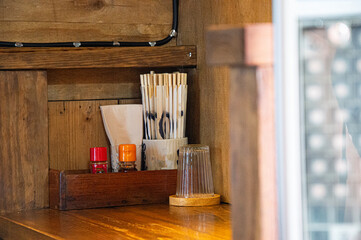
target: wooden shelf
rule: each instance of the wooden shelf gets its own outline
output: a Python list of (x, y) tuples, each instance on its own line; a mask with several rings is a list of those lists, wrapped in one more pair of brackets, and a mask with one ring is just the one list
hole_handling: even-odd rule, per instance
[(58, 69), (81, 68), (106, 68), (129, 67), (172, 67), (177, 66), (192, 67), (196, 66), (197, 61), (196, 46), (172, 46), (170, 47), (109, 47), (87, 48), (0, 48), (0, 69), (6, 70), (17, 69)]
[(205, 239), (209, 240), (218, 239), (231, 239), (230, 205), (225, 204), (209, 207), (173, 207), (165, 204), (145, 205), (112, 208), (107, 208), (80, 210), (60, 211), (50, 209), (32, 210), (7, 214), (0, 217), (0, 239), (88, 239), (182, 239)]

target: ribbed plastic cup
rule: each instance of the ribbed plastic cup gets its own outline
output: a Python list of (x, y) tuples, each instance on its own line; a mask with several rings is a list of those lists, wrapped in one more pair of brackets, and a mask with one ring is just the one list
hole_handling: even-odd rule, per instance
[(214, 196), (214, 187), (213, 183), (209, 151), (209, 147), (205, 145), (195, 144), (193, 144), (182, 146), (179, 150), (177, 182), (176, 196), (180, 198), (208, 198)]

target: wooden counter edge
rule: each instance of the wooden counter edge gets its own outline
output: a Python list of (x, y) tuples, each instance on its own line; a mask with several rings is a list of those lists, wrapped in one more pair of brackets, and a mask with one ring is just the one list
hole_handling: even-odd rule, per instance
[(46, 240), (57, 239), (62, 239), (47, 233), (46, 233), (31, 227), (3, 216), (0, 216), (0, 239), (5, 239), (3, 240), (10, 239), (42, 239)]

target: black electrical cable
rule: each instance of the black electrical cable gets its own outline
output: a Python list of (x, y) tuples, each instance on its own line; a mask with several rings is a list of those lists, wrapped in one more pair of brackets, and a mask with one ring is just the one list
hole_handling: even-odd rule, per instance
[(151, 42), (153, 41), (147, 42), (124, 42), (102, 41), (97, 41), (75, 42), (65, 42), (43, 43), (32, 43), (10, 42), (0, 41), (0, 47), (128, 47), (151, 46), (160, 46), (165, 44), (169, 42), (172, 38), (176, 37), (177, 33), (178, 23), (178, 0), (173, 0), (173, 16), (172, 29), (170, 33), (166, 38), (157, 41)]

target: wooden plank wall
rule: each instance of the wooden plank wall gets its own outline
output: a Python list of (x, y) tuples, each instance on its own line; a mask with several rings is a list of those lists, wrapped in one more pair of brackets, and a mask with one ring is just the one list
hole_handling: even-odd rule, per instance
[(110, 68), (108, 69), (70, 69), (64, 70), (60, 69), (54, 70), (48, 70), (48, 94), (49, 101), (70, 100), (109, 99), (119, 99), (123, 98), (130, 99), (141, 99), (140, 88), (139, 73), (144, 73), (149, 72), (149, 69), (121, 68), (114, 69)]
[[(192, 80), (188, 102), (189, 110), (187, 122), (187, 133), (190, 142), (199, 142), (210, 146), (212, 167), (215, 189), (216, 193), (221, 194), (223, 202), (230, 202), (229, 177), (229, 119), (228, 115), (229, 95), (229, 74), (226, 68), (222, 67), (212, 68), (206, 66), (205, 57), (205, 43), (204, 38), (205, 30), (209, 25), (220, 24), (235, 24), (265, 22), (271, 22), (271, 0), (231, 0), (227, 1), (209, 0), (200, 0), (196, 1), (188, 0), (180, 0), (179, 33), (177, 40), (177, 45), (197, 45), (197, 55), (198, 57), (196, 77)], [(189, 127), (191, 123), (193, 126)]]
[(48, 206), (48, 131), (47, 106), (47, 90), (46, 73), (37, 71), (1, 71), (0, 74), (0, 180), (0, 214), (7, 212), (46, 207)]
[[(141, 104), (139, 74), (150, 72), (149, 68), (123, 68), (111, 69), (70, 69), (48, 70), (48, 93), (49, 101), (48, 105), (49, 119), (49, 154), (50, 168), (61, 170), (70, 170), (87, 169), (89, 162), (89, 148), (94, 147), (109, 147), (109, 142), (105, 132), (99, 106), (103, 105), (126, 104)], [(171, 71), (171, 69), (151, 69), (157, 72)]]
[[(152, 41), (161, 39), (169, 35), (172, 24), (172, 1), (170, 0), (99, 0), (62, 0), (58, 1), (38, 0), (34, 1), (20, 0), (2, 0), (0, 3), (0, 40), (5, 41), (34, 42), (86, 41)], [(176, 41), (172, 41), (174, 45)]]
[(106, 147), (109, 149), (109, 142), (105, 132), (99, 106), (104, 105), (115, 105), (119, 103), (126, 104), (140, 103), (140, 99), (130, 99), (128, 100), (109, 100), (73, 101), (65, 101), (49, 102), (49, 152), (50, 168), (62, 170), (88, 169), (89, 165), (89, 149), (92, 147)]
[[(50, 70), (46, 73), (26, 72), (15, 73), (4, 71), (0, 71), (0, 142), (2, 146), (0, 150), (0, 213), (48, 206), (48, 166), (60, 169), (74, 169), (87, 168), (89, 159), (89, 147), (97, 145), (108, 145), (98, 107), (103, 104), (140, 103), (139, 74), (149, 72), (150, 69), (127, 69), (95, 69)], [(82, 41), (152, 41), (162, 39), (168, 35), (172, 24), (172, 0), (166, 0), (66, 0), (54, 1), (38, 0), (34, 1), (20, 0), (0, 0), (0, 41), (39, 42)], [(172, 40), (168, 45), (175, 45), (176, 41)], [(50, 152), (47, 151), (50, 140)]]
[[(172, 0), (150, 0), (146, 1), (138, 0), (71, 0), (53, 1), (39, 0), (35, 1), (17, 0), (2, 0), (0, 4), (0, 41), (24, 41), (31, 42), (103, 40), (138, 41), (146, 41), (162, 38), (170, 33), (172, 17)], [(179, 29), (178, 45), (185, 45), (194, 44), (198, 46), (198, 70), (190, 72), (196, 79), (190, 81), (189, 107), (187, 133), (191, 142), (199, 142), (210, 145), (216, 192), (223, 195), (223, 201), (229, 202), (228, 157), (229, 152), (228, 113), (228, 74), (223, 68), (212, 70), (205, 65), (204, 30), (210, 24), (257, 22), (271, 22), (271, 0), (224, 1), (210, 0), (193, 1), (189, 0), (181, 0), (180, 4)], [(99, 100), (116, 100), (125, 98), (138, 99), (136, 85), (125, 77), (121, 79), (116, 78), (124, 72), (101, 70), (103, 74), (85, 71), (63, 72), (53, 70), (48, 73), (49, 89), (49, 99), (61, 103), (49, 103), (49, 112), (56, 111), (59, 105), (69, 100), (78, 101), (94, 99)], [(79, 102), (71, 104), (68, 110), (74, 112), (74, 116), (67, 117), (69, 121), (77, 118), (81, 114), (73, 109), (79, 107)], [(64, 167), (70, 167), (74, 159), (68, 159)], [(51, 165), (57, 162), (56, 158), (50, 158)], [(69, 144), (68, 138), (64, 138), (63, 144)], [(52, 123), (49, 131), (55, 134)], [(103, 89), (99, 90), (99, 85), (104, 82)], [(104, 92), (109, 92), (108, 98), (103, 96)], [(169, 45), (174, 45), (176, 41), (172, 41)], [(131, 94), (124, 89), (131, 89)], [(96, 102), (94, 106), (104, 102)], [(103, 127), (96, 123), (97, 128)], [(59, 141), (56, 145), (63, 145)]]

